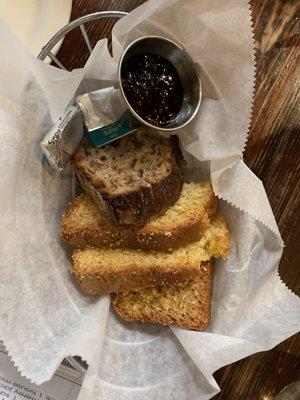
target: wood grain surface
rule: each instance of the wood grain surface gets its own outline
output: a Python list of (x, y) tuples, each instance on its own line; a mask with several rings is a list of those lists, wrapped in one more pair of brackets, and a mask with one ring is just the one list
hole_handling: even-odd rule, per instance
[[(300, 220), (300, 176), (299, 172), (300, 156), (300, 0), (252, 0), (251, 4), (256, 45), (257, 74), (252, 123), (248, 143), (243, 157), (253, 171), (263, 182), (286, 246), (284, 251), (279, 270), (283, 280), (289, 288), (298, 294), (300, 293)], [(268, 352), (259, 353), (220, 369), (214, 375), (222, 390), (220, 394), (215, 396), (213, 400), (272, 400), (287, 385), (300, 379), (300, 337), (295, 335)], [(95, 11), (114, 10), (130, 11), (144, 2), (140, 0), (74, 0), (71, 20)], [(59, 60), (69, 68), (81, 67), (88, 57), (88, 51), (79, 31), (70, 33), (66, 38), (58, 54)], [(100, 38), (109, 35), (114, 22), (107, 20), (88, 24), (87, 29), (93, 45)]]

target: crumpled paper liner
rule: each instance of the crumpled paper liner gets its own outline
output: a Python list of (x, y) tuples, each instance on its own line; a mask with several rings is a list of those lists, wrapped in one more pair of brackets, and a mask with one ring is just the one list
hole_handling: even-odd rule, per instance
[[(249, 126), (255, 69), (251, 25), (248, 3), (243, 0), (186, 1), (156, 0), (146, 3), (116, 24), (113, 34), (114, 61), (110, 58), (105, 41), (99, 42), (84, 69), (70, 73), (48, 66), (29, 56), (4, 26), (0, 26), (1, 39), (0, 50), (6, 56), (0, 66), (0, 116), (2, 123), (2, 144), (0, 152), (0, 164), (6, 173), (1, 176), (2, 237), (1, 250), (0, 334), (20, 371), (38, 384), (49, 379), (64, 356), (79, 355), (90, 364), (78, 399), (126, 399), (131, 400), (160, 398), (202, 400), (211, 398), (219, 389), (211, 374), (218, 368), (256, 352), (269, 349), (299, 330), (300, 300), (280, 282), (277, 269), (282, 250), (282, 242), (262, 184), (245, 165), (241, 158)], [(216, 193), (221, 199), (221, 213), (228, 218), (232, 239), (231, 257), (227, 262), (218, 262), (215, 272), (212, 318), (210, 326), (203, 332), (139, 324), (127, 324), (108, 311), (109, 301), (107, 296), (92, 300), (80, 294), (68, 274), (69, 250), (64, 248), (57, 234), (59, 218), (71, 195), (70, 170), (61, 175), (53, 175), (41, 164), (37, 147), (42, 134), (55, 120), (72, 97), (80, 81), (78, 93), (110, 86), (116, 78), (116, 62), (124, 46), (130, 41), (145, 34), (158, 34), (170, 37), (183, 44), (213, 81), (220, 94), (220, 100), (204, 99), (198, 116), (187, 128), (178, 133), (188, 161), (188, 174), (196, 180), (210, 176)], [(8, 73), (16, 78), (12, 82), (4, 78)]]

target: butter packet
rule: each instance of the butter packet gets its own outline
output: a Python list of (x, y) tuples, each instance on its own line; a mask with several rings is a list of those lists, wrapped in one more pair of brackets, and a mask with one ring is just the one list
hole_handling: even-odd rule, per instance
[(133, 132), (137, 129), (138, 125), (131, 114), (120, 100), (119, 90), (113, 87), (109, 87), (80, 95), (76, 99), (76, 103), (82, 111), (85, 131), (90, 144), (96, 148), (100, 147)]
[(80, 108), (76, 105), (69, 105), (66, 109), (64, 113), (46, 135), (40, 144), (42, 151), (51, 167), (57, 170), (62, 171), (69, 162), (72, 156), (78, 147), (84, 135), (83, 118)]

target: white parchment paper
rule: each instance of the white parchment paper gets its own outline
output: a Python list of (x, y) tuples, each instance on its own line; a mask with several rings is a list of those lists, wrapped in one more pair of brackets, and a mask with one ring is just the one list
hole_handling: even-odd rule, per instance
[[(241, 160), (250, 120), (255, 70), (250, 16), (247, 0), (151, 0), (117, 23), (113, 33), (114, 60), (110, 57), (105, 40), (98, 43), (84, 69), (71, 72), (62, 71), (36, 60), (26, 52), (4, 24), (0, 24), (0, 110), (1, 132), (0, 163), (1, 250), (0, 335), (19, 370), (37, 384), (50, 378), (64, 356), (79, 354), (90, 364), (79, 399), (126, 400), (174, 399), (203, 400), (211, 398), (219, 389), (211, 374), (218, 368), (256, 352), (269, 349), (299, 330), (300, 322), (300, 300), (284, 286), (277, 274), (277, 266), (282, 252), (282, 242), (262, 184)], [(111, 86), (116, 78), (116, 63), (125, 45), (132, 40), (147, 34), (158, 34), (170, 37), (183, 44), (214, 83), (220, 95), (220, 100), (204, 99), (197, 119), (179, 134), (188, 162), (189, 176), (198, 179), (210, 175), (216, 192), (221, 198), (221, 212), (228, 218), (232, 239), (231, 257), (227, 262), (219, 262), (215, 272), (212, 321), (206, 332), (192, 332), (183, 329), (124, 323), (109, 310), (109, 298), (89, 299), (80, 293), (68, 273), (70, 254), (58, 238), (58, 221), (71, 195), (71, 170), (61, 175), (54, 174), (42, 165), (38, 144), (43, 134), (57, 119), (74, 94)]]

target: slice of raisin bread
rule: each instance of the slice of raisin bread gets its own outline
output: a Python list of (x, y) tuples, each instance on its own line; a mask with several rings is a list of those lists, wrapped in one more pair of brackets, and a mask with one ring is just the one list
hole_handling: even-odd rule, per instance
[(142, 226), (148, 221), (150, 217), (163, 211), (175, 203), (179, 196), (182, 188), (183, 182), (180, 166), (183, 160), (177, 137), (166, 138), (149, 132), (138, 131), (106, 145), (100, 148), (96, 149), (87, 144), (82, 144), (73, 158), (76, 174), (82, 187), (91, 198), (102, 213), (113, 223), (119, 225)]
[(126, 228), (115, 226), (108, 221), (93, 203), (89, 197), (84, 193), (77, 197), (71, 202), (67, 211), (64, 215), (61, 221), (61, 234), (68, 244), (74, 247), (109, 247), (113, 248), (120, 247), (145, 250), (165, 251), (179, 247), (200, 239), (204, 232), (209, 226), (211, 218), (215, 216), (217, 209), (217, 199), (209, 182), (200, 182), (198, 183), (184, 183), (179, 199), (169, 208), (163, 214), (152, 217), (150, 221), (140, 228), (134, 229)]
[(147, 287), (143, 289), (120, 292), (111, 294), (113, 308), (122, 318), (128, 321), (134, 321), (147, 322), (165, 325), (176, 325), (187, 329), (200, 330), (204, 329), (210, 322), (212, 292), (213, 272), (213, 260), (201, 263), (197, 277), (193, 280), (181, 284), (168, 283), (153, 287)]

